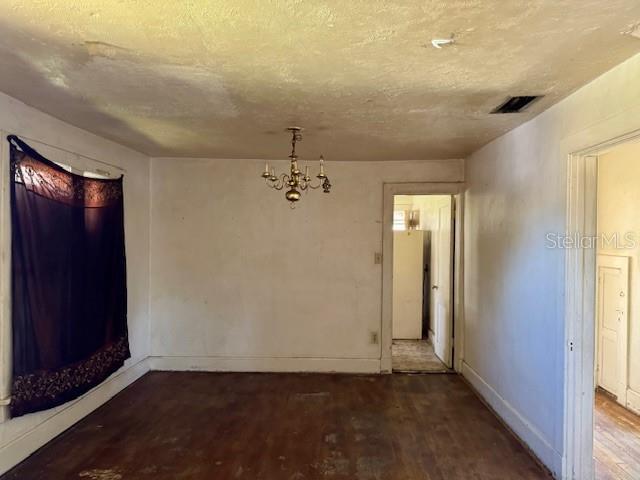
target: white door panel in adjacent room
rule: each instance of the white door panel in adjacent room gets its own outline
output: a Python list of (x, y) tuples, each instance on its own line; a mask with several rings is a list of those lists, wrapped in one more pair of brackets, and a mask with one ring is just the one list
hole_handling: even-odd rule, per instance
[(611, 255), (598, 255), (597, 262), (597, 385), (618, 397), (618, 402), (626, 405), (627, 371), (628, 303), (628, 292), (629, 284), (628, 257)]

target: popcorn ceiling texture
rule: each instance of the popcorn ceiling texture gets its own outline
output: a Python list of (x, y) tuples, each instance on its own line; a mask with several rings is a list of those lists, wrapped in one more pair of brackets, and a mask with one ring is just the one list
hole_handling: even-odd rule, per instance
[[(361, 1), (339, 2), (290, 0), (180, 1), (156, 0), (70, 2), (66, 0), (3, 0), (0, 10), (0, 65), (0, 90), (56, 117), (153, 156), (239, 158), (281, 158), (287, 155), (286, 125), (299, 124), (308, 130), (299, 151), (308, 158), (324, 153), (329, 160), (377, 160), (459, 158), (530, 118), (620, 62), (640, 51), (640, 40), (626, 33), (640, 20), (640, 3), (636, 0), (539, 0)], [(491, 116), (487, 113), (509, 95), (542, 94), (547, 96), (522, 114)], [(453, 33), (457, 43), (439, 50), (430, 45), (431, 38), (445, 38)]]

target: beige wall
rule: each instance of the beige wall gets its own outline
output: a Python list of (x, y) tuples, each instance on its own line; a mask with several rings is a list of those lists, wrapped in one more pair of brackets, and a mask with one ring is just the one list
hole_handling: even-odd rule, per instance
[[(619, 235), (619, 245), (603, 245), (599, 253), (630, 256), (629, 315), (628, 383), (631, 389), (640, 396), (640, 266), (638, 261), (640, 257), (640, 143), (636, 142), (617, 147), (599, 157), (598, 166), (598, 233), (612, 239), (614, 234)], [(623, 236), (627, 233), (634, 235), (632, 241), (626, 242)]]
[(394, 210), (415, 211), (419, 211), (420, 213), (418, 230), (429, 231), (433, 229), (437, 224), (437, 203), (440, 195), (396, 195), (394, 199)]
[(640, 128), (640, 56), (635, 56), (603, 75), (535, 118), (492, 142), (470, 156), (466, 164), (467, 191), (465, 199), (465, 317), (464, 374), (506, 421), (558, 476), (562, 468), (564, 407), (565, 305), (565, 251), (546, 248), (546, 233), (566, 232), (567, 166), (569, 154)]
[[(2, 198), (0, 204), (3, 225), (2, 258), (8, 261), (10, 245), (7, 241), (8, 227), (8, 179), (5, 173), (9, 171), (8, 146), (5, 138), (8, 133), (28, 137), (75, 153), (69, 153), (27, 139), (34, 147), (53, 160), (86, 168), (93, 166), (106, 167), (74, 154), (85, 155), (126, 169), (124, 183), (128, 297), (128, 323), (132, 358), (108, 380), (83, 397), (56, 408), (13, 419), (0, 424), (0, 473), (8, 469), (111, 397), (146, 371), (146, 358), (149, 352), (149, 323), (148, 306), (149, 264), (148, 248), (149, 244), (149, 159), (145, 156), (67, 124), (40, 112), (4, 94), (0, 94), (0, 128), (2, 147)], [(2, 263), (0, 286), (2, 293), (1, 341), (2, 345), (2, 388), (8, 388), (7, 362), (10, 358), (9, 290), (6, 283), (8, 263)]]
[(420, 230), (431, 231), (438, 228), (438, 209), (442, 201), (442, 196), (438, 195), (423, 195), (419, 196), (413, 196), (414, 208), (420, 211)]
[[(334, 186), (330, 195), (315, 191), (304, 197), (294, 211), (290, 209), (282, 193), (269, 190), (259, 176), (264, 164), (257, 160), (153, 159), (152, 166), (151, 284), (152, 338), (152, 364), (158, 368), (199, 368), (206, 369), (379, 371), (380, 345), (371, 342), (373, 332), (380, 338), (381, 306), (381, 265), (374, 264), (374, 253), (382, 251), (382, 206), (383, 182), (459, 181), (463, 179), (462, 160), (361, 163), (357, 162), (327, 163), (328, 172)], [(279, 162), (277, 170), (287, 168), (285, 163)]]

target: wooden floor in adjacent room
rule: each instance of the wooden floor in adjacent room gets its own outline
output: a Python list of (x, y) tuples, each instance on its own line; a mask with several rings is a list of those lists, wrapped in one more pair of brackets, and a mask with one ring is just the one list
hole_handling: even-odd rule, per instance
[(596, 392), (594, 443), (594, 453), (596, 469), (596, 480), (640, 480), (640, 417), (621, 406), (613, 399), (601, 392)]
[(457, 375), (416, 375), (234, 374), (153, 372), (147, 375), (4, 476), (1, 480), (115, 480), (236, 479), (259, 480), (347, 479), (362, 480), (529, 480), (550, 478), (544, 471)]
[(428, 339), (414, 340), (404, 340), (394, 339), (392, 342), (392, 368), (394, 372), (429, 372), (442, 373), (451, 371), (447, 367), (435, 354), (433, 344)]

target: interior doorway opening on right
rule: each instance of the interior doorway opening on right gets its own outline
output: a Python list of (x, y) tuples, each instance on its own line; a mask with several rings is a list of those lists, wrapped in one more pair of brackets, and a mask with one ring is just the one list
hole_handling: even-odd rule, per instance
[(439, 373), (450, 372), (453, 365), (453, 269), (455, 224), (454, 219), (455, 205), (453, 195), (395, 195), (394, 200), (393, 243), (392, 366), (393, 372)]
[(640, 203), (640, 142), (628, 142), (598, 153), (597, 219), (596, 292), (594, 383), (596, 387), (594, 411), (594, 446), (595, 478), (599, 480), (640, 478), (640, 382), (640, 216), (638, 210)]

